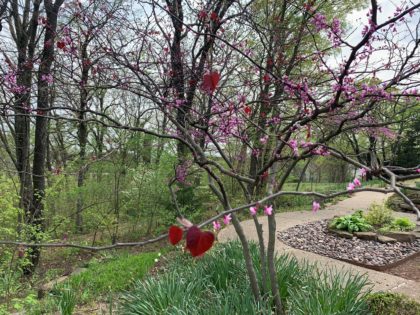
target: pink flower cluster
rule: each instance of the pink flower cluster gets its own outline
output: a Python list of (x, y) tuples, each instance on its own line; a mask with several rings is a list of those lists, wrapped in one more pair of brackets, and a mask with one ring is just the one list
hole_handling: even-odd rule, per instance
[(320, 13), (317, 13), (313, 16), (312, 23), (315, 27), (317, 32), (319, 32), (323, 30), (329, 29), (328, 33), (328, 37), (329, 37), (334, 47), (338, 47), (339, 46), (341, 42), (340, 38), (341, 34), (342, 33), (340, 20), (336, 18), (333, 18), (331, 25), (328, 25), (327, 21), (326, 16)]
[(314, 154), (314, 155), (329, 156), (330, 154), (330, 153), (326, 147), (324, 146), (320, 146), (310, 152)]
[(367, 174), (367, 169), (365, 168), (361, 168), (360, 170), (359, 168), (360, 176), (362, 176), (362, 178), (365, 178)]
[(245, 125), (242, 117), (237, 114), (234, 103), (224, 104), (215, 101), (212, 108), (212, 116), (209, 123), (214, 129), (213, 135), (219, 142), (226, 143), (232, 136), (235, 137), (240, 138), (243, 129)]
[(11, 92), (17, 94), (22, 94), (26, 92), (27, 91), (26, 87), (18, 85), (17, 82), (17, 77), (15, 72), (14, 71), (10, 71), (4, 75), (4, 80), (6, 88)]
[[(273, 214), (273, 206), (271, 205), (265, 205), (264, 208), (264, 213), (268, 216), (269, 216)], [(253, 216), (257, 215), (259, 207), (258, 203), (256, 206), (253, 206), (249, 208), (250, 214)]]
[(299, 154), (298, 149), (298, 144), (297, 140), (290, 140), (288, 143), (289, 147), (292, 149), (293, 153), (293, 154), (296, 158)]
[(339, 20), (337, 18), (333, 18), (333, 20), (331, 26), (331, 30), (328, 34), (329, 37), (334, 47), (338, 47), (341, 43), (340, 37), (342, 32), (341, 28), (341, 24)]
[(320, 205), (317, 201), (313, 201), (312, 206), (312, 212), (315, 213), (320, 209)]
[(48, 84), (52, 84), (53, 82), (53, 76), (50, 74), (44, 74), (41, 76), (41, 80), (48, 83)]
[(307, 82), (297, 83), (294, 82), (285, 75), (282, 79), (284, 84), (284, 90), (290, 97), (294, 97), (297, 95), (299, 95), (301, 101), (305, 104), (309, 104), (311, 99), (313, 98)]
[(188, 174), (188, 168), (190, 167), (190, 163), (187, 161), (183, 162), (185, 163), (179, 164), (176, 168), (176, 180), (181, 183), (186, 184), (186, 178)]
[(266, 144), (269, 138), (269, 136), (267, 135), (264, 136), (260, 138), (260, 143), (262, 144)]
[(330, 153), (327, 148), (323, 145), (317, 145), (311, 142), (301, 141), (300, 143), (300, 147), (303, 148), (308, 148), (317, 146), (316, 148), (311, 150), (311, 153), (315, 155), (325, 156), (329, 156), (330, 154)]
[(357, 187), (361, 187), (362, 185), (362, 184), (358, 178), (356, 178), (352, 181), (354, 182), (350, 182), (347, 187), (347, 191), (352, 191)]
[(313, 16), (312, 23), (315, 27), (318, 32), (324, 29), (328, 28), (328, 26), (327, 21), (325, 16), (320, 13), (317, 13)]
[[(225, 226), (229, 225), (232, 219), (232, 214), (228, 214), (223, 217), (223, 222)], [(217, 231), (221, 229), (221, 223), (217, 220), (215, 221), (213, 221), (213, 228), (216, 232)]]

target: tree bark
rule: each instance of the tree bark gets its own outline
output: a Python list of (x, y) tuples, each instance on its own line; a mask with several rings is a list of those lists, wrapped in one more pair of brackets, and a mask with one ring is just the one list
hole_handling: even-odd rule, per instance
[(81, 190), (84, 185), (85, 177), (87, 171), (86, 160), (86, 149), (88, 133), (87, 124), (85, 120), (88, 98), (88, 91), (86, 86), (89, 76), (90, 64), (88, 58), (87, 51), (88, 41), (85, 41), (82, 47), (82, 54), (81, 58), (82, 66), (81, 87), (80, 94), (80, 106), (78, 114), (79, 123), (78, 127), (79, 155), (79, 168), (77, 178), (77, 186), (79, 190), (77, 202), (77, 205), (75, 221), (76, 231), (80, 233), (83, 232), (83, 218), (82, 214), (84, 202), (83, 201), (83, 193)]
[[(64, 0), (58, 0), (53, 4), (51, 0), (45, 0), (44, 4), (46, 12), (48, 26), (45, 31), (44, 44), (37, 78), (38, 82), (37, 86), (38, 90), (37, 109), (37, 113), (35, 129), (35, 140), (33, 164), (32, 178), (33, 184), (33, 193), (32, 204), (29, 212), (30, 218), (30, 223), (33, 227), (30, 237), (30, 241), (37, 242), (39, 239), (39, 234), (43, 232), (44, 228), (44, 220), (43, 216), (45, 191), (45, 173), (47, 146), (48, 120), (46, 116), (49, 114), (49, 94), (50, 90), (45, 76), (50, 75), (52, 65), (54, 58), (54, 38), (56, 33), (57, 23), (57, 15), (59, 8)], [(30, 257), (31, 265), (25, 271), (26, 274), (31, 274), (39, 263), (40, 255), (40, 251), (39, 247), (32, 247), (30, 250)]]

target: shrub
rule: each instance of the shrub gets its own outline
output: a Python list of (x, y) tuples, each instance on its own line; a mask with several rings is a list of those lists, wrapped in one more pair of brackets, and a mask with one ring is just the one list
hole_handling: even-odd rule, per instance
[(414, 229), (416, 225), (416, 224), (406, 217), (398, 217), (393, 220), (390, 226), (391, 231), (392, 230), (401, 231), (410, 231)]
[(333, 219), (330, 224), (330, 227), (335, 229), (347, 231), (351, 233), (355, 232), (368, 231), (372, 229), (373, 227), (366, 220), (363, 216), (361, 211), (358, 211), (353, 214), (340, 217)]
[(410, 299), (403, 295), (387, 292), (377, 292), (369, 295), (367, 299), (370, 311), (372, 312), (372, 315), (416, 315), (420, 314), (420, 304)]
[(381, 205), (374, 203), (369, 208), (368, 212), (364, 216), (367, 222), (368, 223), (373, 226), (378, 227), (385, 225), (390, 224), (393, 218), (391, 209), (390, 209), (384, 204)]

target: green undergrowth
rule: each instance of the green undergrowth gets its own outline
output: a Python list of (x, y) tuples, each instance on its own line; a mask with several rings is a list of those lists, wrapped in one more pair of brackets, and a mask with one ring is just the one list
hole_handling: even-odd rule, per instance
[(417, 302), (408, 298), (404, 295), (387, 292), (377, 292), (379, 293), (374, 293), (368, 296), (368, 302), (372, 315), (420, 315), (420, 304)]
[[(136, 281), (133, 289), (122, 295), (120, 314), (130, 315), (177, 314), (181, 315), (195, 314), (199, 315), (248, 314), (272, 314), (272, 300), (267, 290), (263, 301), (256, 303), (250, 290), (241, 246), (237, 241), (225, 244), (219, 244), (201, 259), (194, 259), (186, 255), (179, 254), (172, 262), (167, 265), (165, 270), (156, 276)], [(276, 258), (276, 266), (281, 297), (288, 315), (302, 315), (306, 314), (319, 315), (337, 314), (356, 315), (368, 314), (368, 307), (366, 301), (366, 297), (369, 292), (369, 288), (366, 277), (344, 273), (338, 273), (331, 271), (320, 272), (316, 266), (308, 263), (299, 263), (293, 256), (283, 255)], [(258, 261), (259, 254), (257, 244), (251, 244), (251, 251), (262, 290), (261, 274)]]
[[(154, 264), (158, 256), (158, 253), (141, 253), (143, 254), (133, 255), (125, 254), (115, 257), (108, 261), (103, 262), (99, 261), (94, 261), (89, 264), (86, 271), (70, 277), (66, 284), (68, 285), (80, 294), (82, 298), (82, 302), (87, 302), (98, 296), (104, 295), (110, 292), (117, 292), (127, 289), (135, 279), (143, 278)], [(60, 289), (59, 285), (56, 289)]]
[(112, 306), (120, 293), (125, 290), (129, 289), (133, 284), (134, 280), (142, 279), (150, 270), (154, 265), (160, 254), (153, 252), (148, 253), (134, 254), (125, 253), (103, 260), (92, 260), (88, 265), (86, 270), (76, 275), (72, 275), (65, 281), (59, 284), (55, 285), (51, 292), (42, 300), (36, 301), (27, 307), (22, 308), (25, 310), (24, 314), (32, 315), (45, 314), (55, 314), (68, 315), (75, 314), (74, 310), (80, 306), (101, 303)]

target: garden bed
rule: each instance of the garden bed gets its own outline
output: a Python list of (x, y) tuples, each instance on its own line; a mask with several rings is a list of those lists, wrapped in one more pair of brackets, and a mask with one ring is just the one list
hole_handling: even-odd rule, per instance
[(328, 231), (328, 220), (322, 220), (301, 225), (298, 225), (279, 233), (278, 238), (286, 244), (292, 247), (325, 256), (349, 262), (361, 266), (381, 271), (396, 266), (405, 261), (420, 254), (420, 239), (410, 242), (381, 243), (377, 241), (363, 240), (355, 237), (348, 239), (336, 236)]

